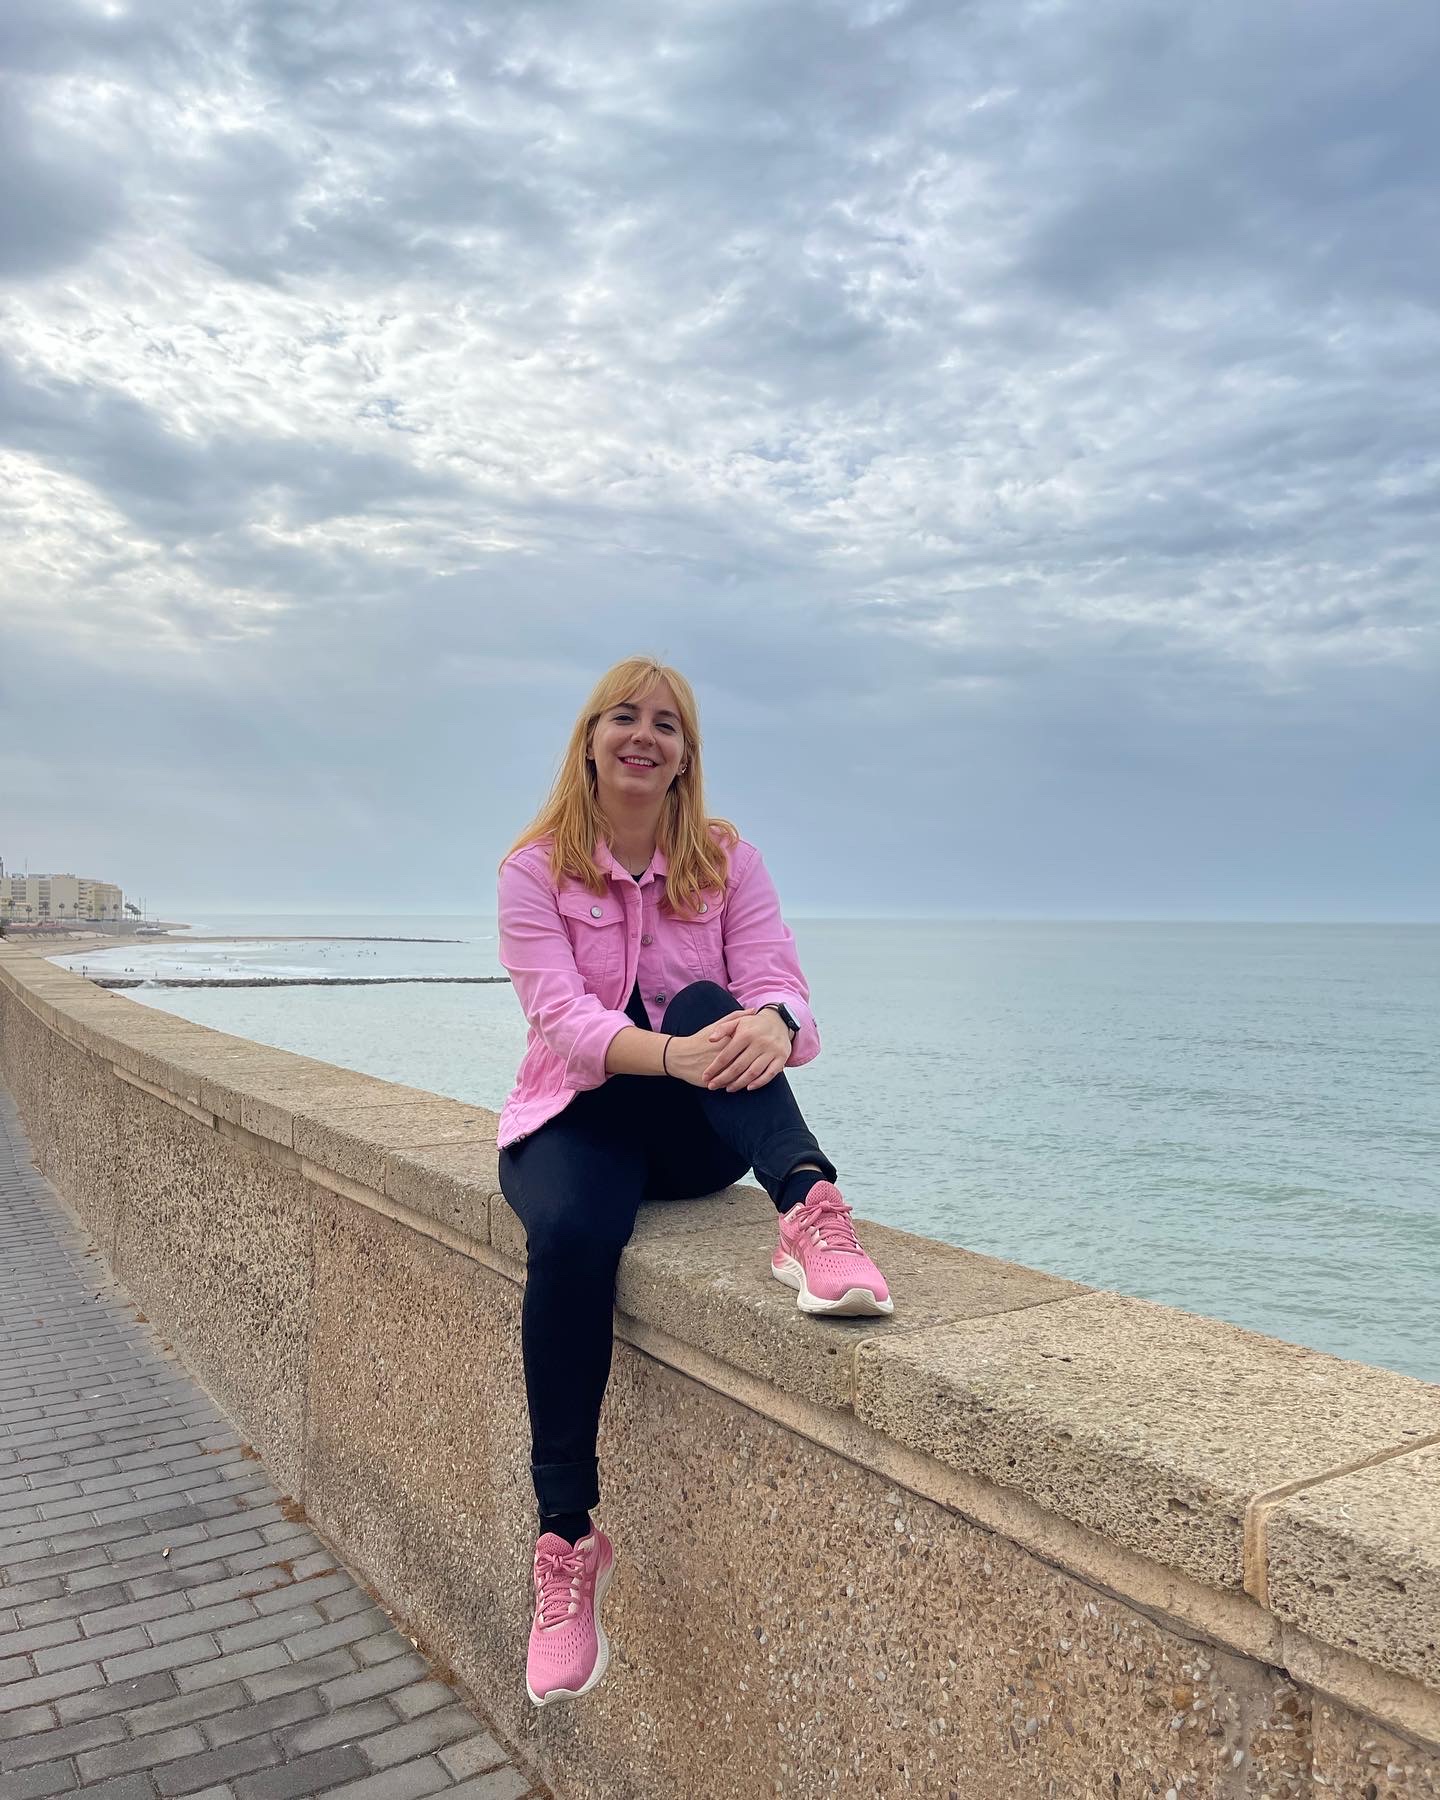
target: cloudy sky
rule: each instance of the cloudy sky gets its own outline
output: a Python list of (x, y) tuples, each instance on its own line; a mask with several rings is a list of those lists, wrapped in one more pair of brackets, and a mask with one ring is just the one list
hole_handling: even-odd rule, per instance
[(535, 807), (590, 680), (616, 656), (650, 649), (688, 671), (702, 698), (711, 803), (766, 849), (790, 908), (1002, 916), (1435, 919), (1440, 916), (1440, 635), (1435, 531), (1440, 457), (1440, 12), (1412, 1), (924, 0), (540, 0), (7, 0), (0, 12), (0, 856), (114, 879), (172, 916), (200, 906), (489, 909), (495, 859)]

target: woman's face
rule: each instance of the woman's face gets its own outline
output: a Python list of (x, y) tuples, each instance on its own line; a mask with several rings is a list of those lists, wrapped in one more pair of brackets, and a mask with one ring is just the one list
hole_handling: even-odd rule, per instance
[(646, 799), (661, 802), (686, 758), (679, 713), (674, 694), (663, 679), (644, 699), (624, 702), (602, 713), (592, 732), (590, 752), (596, 768), (597, 782), (602, 806), (618, 801), (624, 806)]

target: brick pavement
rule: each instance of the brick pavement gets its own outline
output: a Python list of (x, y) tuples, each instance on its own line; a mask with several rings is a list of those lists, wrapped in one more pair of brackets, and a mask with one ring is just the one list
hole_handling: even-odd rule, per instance
[(94, 1246), (35, 1168), (12, 1098), (0, 1087), (0, 1800), (36, 1800), (77, 1791), (92, 1800), (285, 1800), (322, 1793), (336, 1800), (411, 1800), (442, 1793), (454, 1800), (511, 1800), (545, 1793), (518, 1768), (459, 1693), (439, 1676), (268, 1480), (262, 1465), (110, 1278)]

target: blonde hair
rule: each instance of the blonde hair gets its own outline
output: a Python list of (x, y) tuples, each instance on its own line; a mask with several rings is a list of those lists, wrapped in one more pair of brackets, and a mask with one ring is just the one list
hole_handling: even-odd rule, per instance
[(657, 829), (657, 842), (667, 858), (666, 903), (671, 913), (696, 912), (703, 893), (724, 888), (729, 869), (729, 852), (739, 840), (738, 829), (728, 821), (705, 814), (698, 710), (692, 686), (675, 669), (639, 655), (618, 662), (600, 678), (577, 718), (547, 802), (502, 859), (539, 840), (550, 839), (550, 868), (554, 881), (566, 875), (581, 879), (597, 895), (605, 891), (606, 877), (593, 857), (597, 838), (609, 841), (610, 825), (599, 802), (594, 764), (589, 755), (593, 730), (604, 713), (625, 701), (640, 701), (665, 681), (675, 697), (685, 749), (685, 772), (677, 775), (667, 793)]

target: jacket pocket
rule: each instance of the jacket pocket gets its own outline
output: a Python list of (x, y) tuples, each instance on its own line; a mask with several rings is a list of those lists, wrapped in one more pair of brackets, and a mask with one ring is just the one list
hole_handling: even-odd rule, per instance
[(619, 903), (608, 895), (597, 898), (585, 890), (577, 893), (563, 892), (557, 895), (557, 905), (566, 925), (577, 969), (588, 986), (602, 982), (612, 975), (619, 962), (625, 926), (624, 915)]
[(678, 921), (685, 942), (689, 959), (699, 979), (714, 981), (725, 986), (727, 975), (724, 952), (723, 903), (713, 898), (700, 902), (703, 909), (693, 917)]

